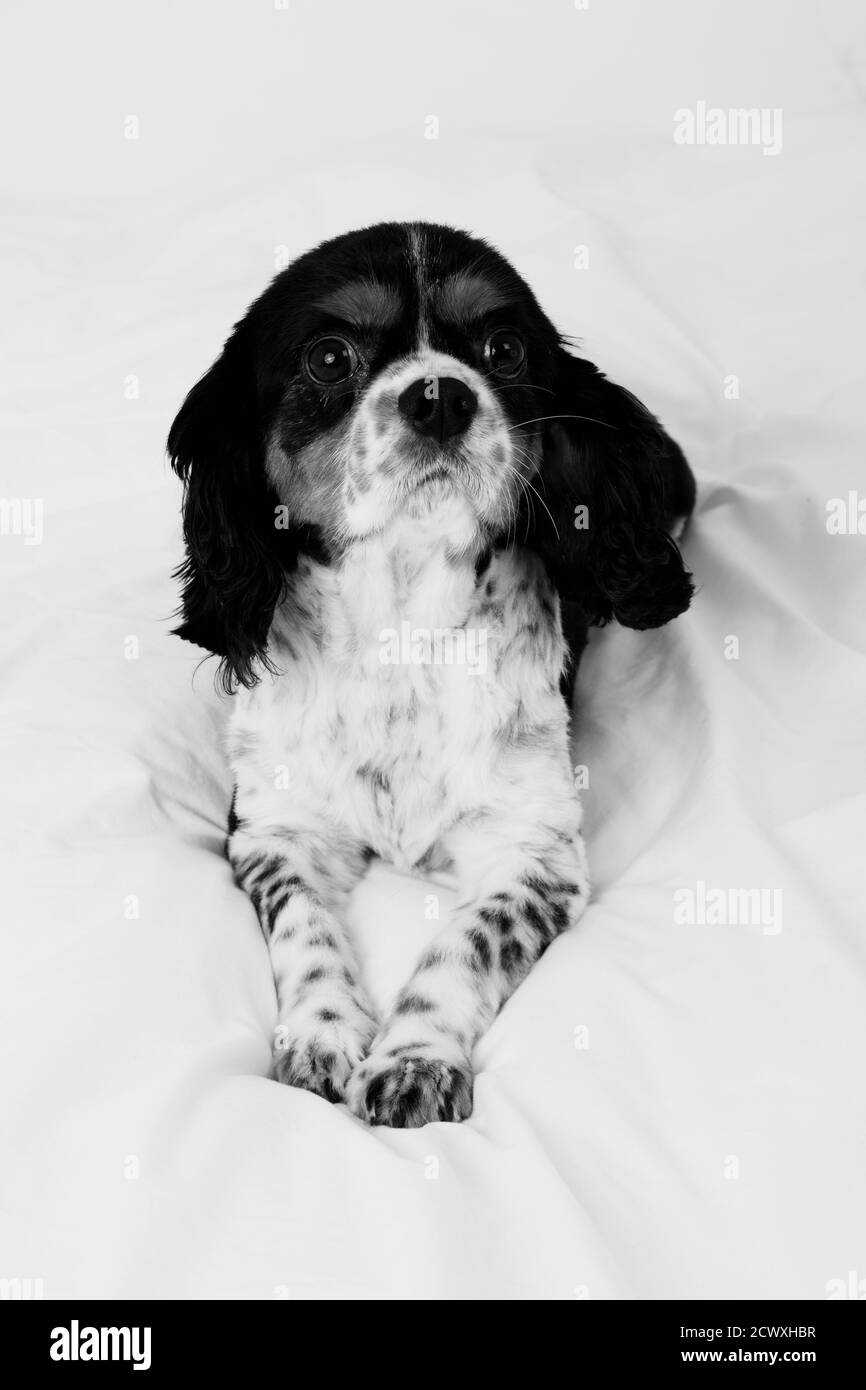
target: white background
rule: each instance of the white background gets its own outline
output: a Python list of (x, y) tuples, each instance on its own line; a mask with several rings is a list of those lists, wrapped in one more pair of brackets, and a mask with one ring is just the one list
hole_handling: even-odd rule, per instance
[[(112, 4), (8, 5), (2, 17), (2, 497), (43, 501), (42, 544), (2, 534), (2, 918), (0, 1278), (41, 1278), (46, 1295), (437, 1298), (826, 1297), (865, 1280), (863, 1067), (866, 1002), (863, 902), (866, 536), (827, 534), (827, 500), (866, 490), (863, 445), (863, 269), (865, 36), (855, 3), (544, 3)], [(229, 791), (218, 739), (225, 712), (195, 651), (169, 637), (180, 492), (162, 453), (173, 412), (280, 259), (356, 224), (420, 215), (484, 234), (515, 261), (557, 324), (658, 413), (685, 448), (699, 478), (700, 504), (684, 548), (701, 588), (691, 613), (658, 634), (598, 633), (581, 669), (575, 759), (591, 768), (585, 809), (596, 900), (579, 930), (556, 943), (477, 1049), (476, 1111), (469, 1123), (412, 1133), (368, 1131), (341, 1109), (267, 1081), (274, 1003), (265, 945), (220, 853)], [(358, 894), (354, 916), (383, 992), (407, 970), (423, 930), (424, 884), (377, 870)], [(783, 151), (675, 145), (674, 111), (697, 104), (783, 109)], [(675, 923), (674, 892), (694, 885), (782, 890), (782, 931)]]

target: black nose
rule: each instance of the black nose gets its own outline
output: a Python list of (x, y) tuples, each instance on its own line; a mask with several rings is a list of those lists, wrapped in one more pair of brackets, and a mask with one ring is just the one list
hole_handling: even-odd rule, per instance
[(427, 377), (415, 381), (398, 397), (398, 408), (419, 434), (437, 439), (441, 443), (466, 431), (478, 408), (477, 397), (465, 383), (450, 377)]

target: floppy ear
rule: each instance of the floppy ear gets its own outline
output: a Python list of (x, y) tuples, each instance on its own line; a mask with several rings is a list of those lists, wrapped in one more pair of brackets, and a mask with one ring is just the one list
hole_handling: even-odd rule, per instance
[(273, 611), (282, 594), (286, 565), (294, 558), (285, 552), (286, 533), (275, 530), (275, 498), (266, 478), (253, 364), (241, 328), (237, 329), (214, 366), (190, 391), (171, 428), (167, 444), (172, 466), (184, 483), (183, 526), (187, 557), (175, 573), (183, 582), (180, 624), (174, 632), (222, 657), (220, 675), (224, 689), (256, 684), (255, 663), (264, 659), (264, 650)]
[(592, 364), (559, 349), (556, 399), (544, 439), (539, 491), (551, 515), (535, 504), (526, 543), (540, 553), (563, 600), (572, 602), (585, 623), (603, 623), (615, 618), (625, 626), (641, 629), (662, 625), (688, 608), (694, 588), (669, 529), (675, 518), (689, 516), (695, 501), (695, 480), (680, 448), (632, 394), (611, 382)]

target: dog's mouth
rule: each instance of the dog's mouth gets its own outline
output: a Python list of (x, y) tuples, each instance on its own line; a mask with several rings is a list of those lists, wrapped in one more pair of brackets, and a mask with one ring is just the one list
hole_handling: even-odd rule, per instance
[(409, 480), (413, 485), (433, 480), (453, 480), (460, 475), (468, 460), (470, 452), (461, 440), (456, 439), (443, 442), (433, 439), (415, 438), (408, 441), (402, 451), (404, 467)]
[(414, 492), (430, 487), (445, 484), (456, 485), (462, 472), (461, 460), (457, 451), (446, 446), (418, 441), (404, 461), (403, 474), (404, 485), (407, 491)]
[(413, 481), (415, 488), (439, 482), (454, 482), (453, 471), (440, 464), (431, 466), (423, 470)]
[(398, 494), (398, 507), (406, 506), (413, 512), (420, 508), (420, 514), (424, 515), (441, 504), (461, 499), (470, 500), (465, 477), (461, 477), (462, 468), (456, 461), (439, 459), (417, 464), (403, 475)]

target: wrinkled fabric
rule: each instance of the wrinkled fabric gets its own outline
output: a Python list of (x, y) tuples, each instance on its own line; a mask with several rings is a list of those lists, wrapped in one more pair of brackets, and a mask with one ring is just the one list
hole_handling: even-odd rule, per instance
[[(670, 138), (671, 111), (696, 99), (779, 105), (772, 85), (667, 80), (644, 121), (593, 120), (576, 92), (574, 121), (518, 137), (463, 136), (426, 145), (419, 137), (287, 157), (286, 172), (236, 160), (225, 186), (213, 168), (177, 166), (160, 195), (138, 193), (128, 168), (121, 187), (8, 200), (3, 206), (3, 496), (44, 501), (42, 544), (3, 535), (3, 954), (0, 1019), (0, 1276), (42, 1278), (46, 1297), (416, 1298), (825, 1298), (830, 1280), (866, 1275), (864, 1062), (866, 993), (862, 871), (866, 805), (866, 536), (827, 532), (827, 501), (866, 489), (863, 455), (863, 110), (863, 53), (832, 6), (796, 11), (803, 72), (786, 74), (784, 150), (680, 148)], [(659, 632), (595, 631), (579, 670), (573, 761), (582, 768), (594, 900), (580, 926), (554, 944), (478, 1045), (474, 1116), (410, 1133), (366, 1128), (341, 1108), (267, 1080), (275, 1003), (266, 950), (250, 902), (234, 886), (222, 850), (230, 789), (219, 740), (226, 712), (202, 653), (169, 636), (179, 550), (179, 488), (162, 454), (174, 410), (282, 256), (366, 221), (422, 216), (488, 235), (527, 277), (547, 311), (592, 360), (644, 400), (681, 443), (699, 479), (699, 504), (682, 545), (699, 590), (690, 613)], [(425, 897), (450, 890), (375, 865), (351, 903), (367, 974), (384, 1002), (431, 932)], [(701, 920), (700, 893), (764, 889), (773, 914), (741, 924)], [(715, 35), (735, 69), (749, 37), (770, 55), (778, 32), (768, 18), (737, 6)], [(604, 20), (580, 63), (613, 71), (624, 32)]]

